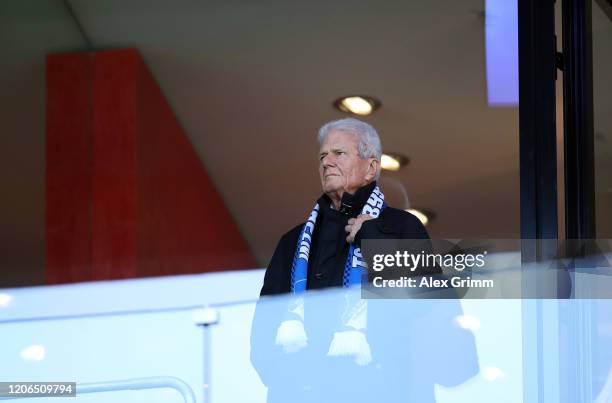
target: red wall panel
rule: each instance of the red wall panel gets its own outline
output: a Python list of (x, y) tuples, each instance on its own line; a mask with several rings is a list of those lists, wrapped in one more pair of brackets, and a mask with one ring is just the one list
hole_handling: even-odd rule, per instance
[(92, 138), (92, 218), (92, 279), (127, 278), (136, 277), (138, 260), (136, 243), (137, 221), (136, 217), (137, 179), (137, 143), (139, 123), (137, 91), (138, 87), (137, 61), (135, 52), (96, 52), (93, 59)]
[[(62, 152), (48, 146), (47, 185), (47, 255), (46, 270), (49, 283), (188, 273), (255, 267), (256, 263), (237, 227), (161, 92), (135, 49), (75, 54), (56, 55), (48, 57), (48, 113), (47, 144), (60, 144)], [(65, 224), (75, 219), (73, 212), (79, 212), (79, 220), (89, 231), (81, 230), (78, 235)], [(73, 260), (74, 250), (80, 256), (89, 256), (89, 264), (77, 265)], [(79, 70), (81, 81), (59, 79), (74, 70)], [(77, 100), (61, 95), (79, 90), (85, 94)], [(67, 194), (74, 196), (71, 204), (63, 203)], [(58, 159), (63, 159), (65, 167), (55, 165)], [(64, 158), (77, 153), (78, 159)], [(63, 234), (57, 231), (58, 227), (66, 228)], [(89, 99), (83, 89), (88, 87)]]
[(48, 57), (46, 67), (46, 88), (47, 92), (46, 113), (46, 187), (45, 191), (46, 203), (45, 231), (46, 247), (46, 282), (51, 283), (63, 283), (73, 281), (84, 281), (91, 278), (91, 233), (90, 210), (91, 188), (91, 55), (86, 53)]

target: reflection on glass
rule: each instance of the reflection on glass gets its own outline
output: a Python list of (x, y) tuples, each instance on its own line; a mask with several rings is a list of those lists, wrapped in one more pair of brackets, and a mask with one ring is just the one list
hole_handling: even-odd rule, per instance
[(23, 349), (20, 354), (21, 358), (26, 361), (40, 361), (44, 360), (45, 356), (45, 350), (43, 346), (39, 345), (32, 345)]
[[(360, 402), (378, 401), (383, 396), (385, 402), (435, 402), (435, 385), (452, 387), (467, 381), (479, 372), (479, 367), (474, 336), (466, 327), (476, 327), (477, 320), (471, 316), (464, 316), (459, 300), (368, 300), (367, 305), (367, 317), (348, 326), (342, 318), (344, 308), (349, 301), (359, 297), (360, 290), (312, 293), (298, 299), (302, 307), (299, 311), (286, 309), (296, 303), (294, 296), (272, 299), (263, 298), (256, 307), (251, 334), (251, 361), (268, 390), (268, 402), (337, 402), (341, 401)], [(490, 369), (488, 375), (492, 381), (504, 376), (501, 370)]]
[(11, 295), (4, 293), (0, 293), (0, 308), (8, 307), (8, 306), (12, 301), (13, 299)]

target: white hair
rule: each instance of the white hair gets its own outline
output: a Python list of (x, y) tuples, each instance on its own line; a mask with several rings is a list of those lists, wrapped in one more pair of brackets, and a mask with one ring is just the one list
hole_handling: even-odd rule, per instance
[[(320, 146), (331, 131), (339, 131), (352, 134), (359, 137), (358, 152), (360, 157), (364, 159), (369, 158), (374, 158), (380, 161), (382, 152), (382, 148), (380, 138), (375, 128), (371, 125), (363, 121), (353, 118), (344, 118), (326, 123), (319, 129), (318, 136), (318, 142)], [(378, 180), (380, 175), (380, 168), (376, 175), (375, 179)]]

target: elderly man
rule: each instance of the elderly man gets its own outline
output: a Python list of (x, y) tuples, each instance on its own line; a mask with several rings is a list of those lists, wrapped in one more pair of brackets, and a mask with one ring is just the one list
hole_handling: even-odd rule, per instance
[[(381, 142), (375, 129), (365, 122), (350, 118), (327, 123), (319, 131), (319, 171), (323, 192), (305, 223), (298, 225), (282, 237), (267, 269), (261, 295), (292, 293), (286, 298), (263, 298), (258, 302), (253, 319), (251, 338), (251, 360), (262, 381), (268, 388), (268, 402), (351, 402), (356, 403), (382, 400), (386, 402), (434, 402), (434, 383), (449, 386), (455, 385), (477, 372), (473, 335), (454, 325), (452, 319), (462, 313), (457, 301), (438, 307), (433, 304), (410, 300), (365, 300), (350, 286), (362, 284), (364, 263), (360, 249), (361, 239), (425, 239), (424, 243), (429, 244), (427, 232), (418, 219), (407, 212), (387, 206), (376, 181), (380, 173)], [(303, 297), (303, 291), (327, 287), (346, 287), (335, 292)]]
[(324, 124), (319, 131), (319, 172), (323, 193), (306, 223), (298, 225), (282, 237), (267, 269), (261, 295), (268, 295), (339, 286), (347, 286), (352, 282), (359, 282), (362, 264), (358, 268), (349, 264), (356, 259), (360, 260), (359, 248), (361, 239), (424, 239), (429, 237), (420, 221), (410, 213), (384, 205), (383, 197), (375, 182), (380, 176), (381, 142), (376, 130), (369, 124), (353, 118), (347, 118)]

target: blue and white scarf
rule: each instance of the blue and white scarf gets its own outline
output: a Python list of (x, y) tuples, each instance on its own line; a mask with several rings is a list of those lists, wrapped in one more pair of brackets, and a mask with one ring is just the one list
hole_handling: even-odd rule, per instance
[[(371, 360), (371, 352), (364, 333), (367, 321), (367, 304), (365, 300), (361, 299), (359, 293), (347, 289), (362, 285), (362, 276), (367, 272), (367, 264), (362, 255), (360, 247), (351, 242), (344, 269), (343, 280), (343, 285), (347, 290), (344, 295), (344, 306), (341, 310), (342, 314), (339, 319), (338, 329), (335, 333), (327, 355), (332, 356), (352, 356), (358, 365), (367, 365)], [(291, 270), (291, 290), (294, 296), (289, 303), (287, 319), (281, 323), (277, 331), (275, 344), (280, 345), (286, 353), (295, 353), (308, 345), (308, 339), (303, 325), (304, 317), (304, 298), (300, 295), (306, 291), (308, 274), (308, 262), (311, 244), (320, 207), (317, 202), (310, 214), (299, 236)], [(378, 187), (374, 188), (361, 212), (377, 219), (385, 207), (384, 196)]]
[[(306, 291), (309, 253), (316, 222), (320, 207), (318, 202), (314, 207), (300, 234), (294, 256), (291, 272), (291, 293), (298, 294)], [(367, 264), (362, 255), (360, 247), (351, 242), (345, 266), (343, 278), (343, 287), (349, 287), (361, 284), (363, 270), (367, 270)], [(377, 185), (370, 195), (360, 214), (367, 214), (376, 219), (386, 206), (383, 195)]]

